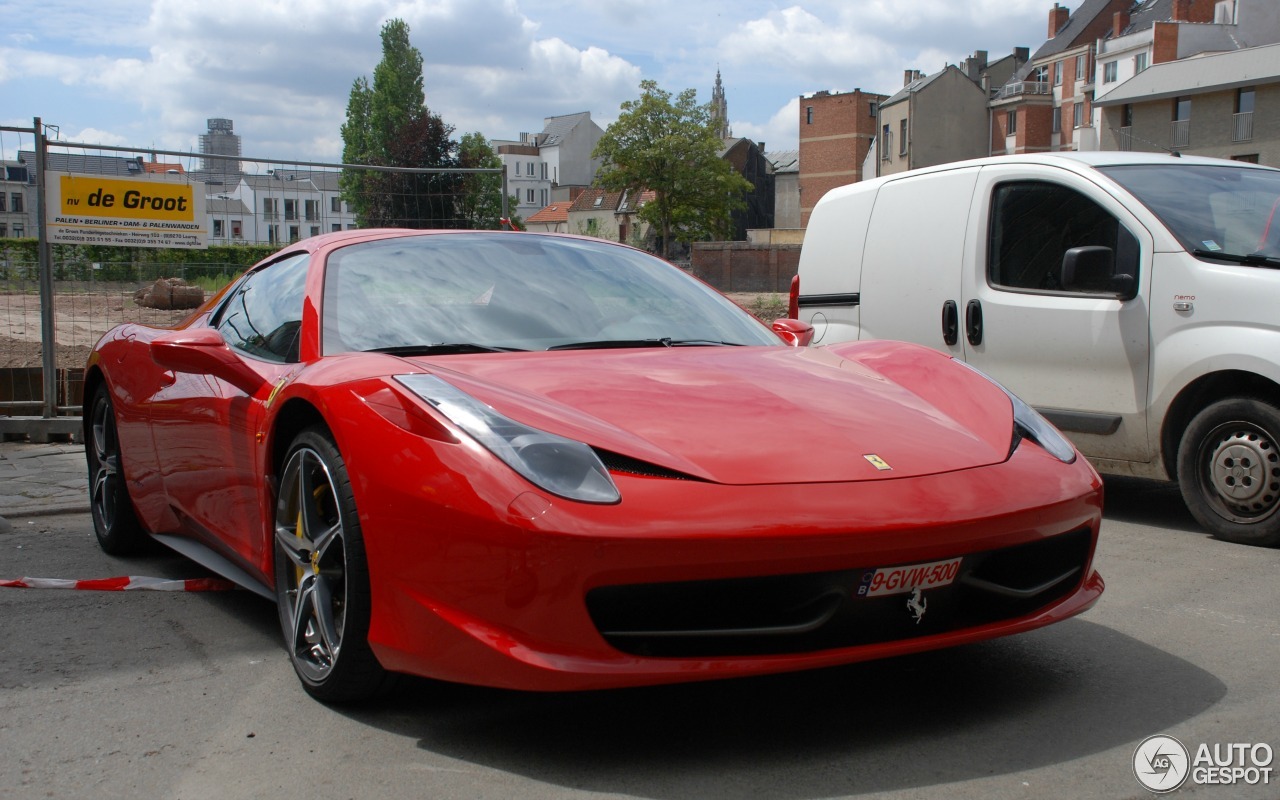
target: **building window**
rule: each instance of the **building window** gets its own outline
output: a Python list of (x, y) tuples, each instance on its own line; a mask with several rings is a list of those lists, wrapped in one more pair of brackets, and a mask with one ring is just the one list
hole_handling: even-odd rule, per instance
[(6, 238), (8, 235), (7, 224), (3, 223), (0, 223), (0, 238)]
[(289, 241), (294, 243), (300, 239), (300, 235), (299, 226), (290, 226), (289, 231), (290, 238)]
[(1170, 148), (1181, 148), (1190, 146), (1190, 131), (1191, 97), (1177, 97), (1173, 104)]
[(530, 204), (534, 203), (534, 189), (530, 188), (527, 190), (526, 201)]
[(1104, 83), (1112, 83), (1117, 81), (1118, 77), (1118, 62), (1114, 61), (1108, 62), (1104, 65)]
[(5, 195), (2, 193), (0, 193), (0, 212), (6, 212)]
[(331, 212), (336, 213), (341, 213), (341, 200), (339, 196), (333, 196), (331, 199), (330, 206)]
[(873, 118), (877, 116), (877, 103), (873, 102), (868, 103), (869, 109), (869, 116)]
[[(1258, 164), (1259, 162), (1259, 154), (1255, 153), (1251, 154), (1244, 154), (1231, 156), (1231, 160), (1247, 163)], [(1, 237), (4, 233), (0, 233)]]
[(540, 205), (545, 208), (549, 203), (549, 190), (545, 189), (540, 189)]
[(319, 220), (319, 203), (315, 200), (309, 199), (304, 201), (304, 207), (305, 219), (308, 221), (315, 221)]
[(1006, 119), (1006, 135), (1014, 135), (1017, 131), (1017, 110), (1007, 112)]
[(1054, 78), (1053, 82), (1055, 86), (1060, 86), (1063, 81), (1063, 61), (1058, 61), (1054, 63)]
[(23, 194), (15, 192), (11, 194), (11, 199), (10, 210), (14, 213), (21, 213), (24, 211)]
[(25, 234), (25, 229), (24, 225), (20, 224), (14, 224), (13, 229), (13, 238), (24, 238)]
[(1236, 106), (1236, 113), (1251, 113), (1254, 111), (1255, 91), (1252, 87), (1237, 89)]
[(1144, 52), (1136, 54), (1134, 58), (1135, 74), (1142, 72), (1148, 67), (1148, 54)]
[(279, 243), (279, 226), (275, 224), (270, 224), (268, 227), (268, 243), (275, 244)]
[[(277, 219), (278, 211), (277, 200), (273, 198), (264, 198), (262, 202), (263, 216), (267, 220)], [(269, 241), (273, 243), (278, 240), (274, 238), (269, 238)]]
[(884, 124), (882, 130), (882, 147), (881, 160), (887, 161), (891, 160), (892, 144), (892, 131), (889, 124)]
[(318, 236), (320, 233), (320, 226), (310, 226), (310, 236)]
[(908, 150), (908, 119), (904, 119), (900, 121), (899, 130), (899, 155), (905, 155)]
[(548, 172), (546, 162), (541, 162), (540, 176), (542, 180), (546, 180)]
[(813, 124), (813, 106), (806, 106), (806, 124)]
[(1051, 133), (1061, 133), (1062, 108), (1058, 107), (1054, 107), (1052, 110), (1052, 118)]
[(212, 234), (213, 238), (224, 238), (223, 220), (219, 219), (213, 219)]
[(1253, 125), (1255, 94), (1253, 87), (1237, 89), (1236, 102), (1236, 110), (1233, 116), (1233, 130), (1232, 141), (1236, 142), (1253, 141)]
[(533, 177), (535, 173), (535, 166), (534, 162), (527, 162), (527, 176)]
[(241, 220), (231, 220), (231, 230), (232, 238), (237, 239), (243, 239), (242, 223)]
[(1076, 129), (1084, 126), (1084, 103), (1075, 103), (1073, 110), (1073, 124)]
[(298, 219), (297, 201), (293, 199), (286, 199), (284, 202), (284, 215), (286, 220), (294, 220)]
[(341, 223), (331, 223), (331, 232), (339, 232), (343, 229)]
[(1133, 106), (1130, 104), (1125, 104), (1122, 108), (1121, 118), (1123, 127), (1132, 127), (1134, 115), (1133, 112)]
[(1087, 57), (1083, 54), (1076, 56), (1076, 72), (1075, 77), (1077, 81), (1081, 81), (1085, 80), (1086, 76)]

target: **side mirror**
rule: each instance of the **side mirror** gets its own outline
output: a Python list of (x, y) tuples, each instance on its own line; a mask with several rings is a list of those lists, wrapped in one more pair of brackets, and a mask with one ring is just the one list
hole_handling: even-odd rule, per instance
[(1099, 246), (1082, 246), (1069, 249), (1064, 253), (1061, 269), (1060, 282), (1062, 287), (1069, 291), (1100, 292), (1113, 293), (1126, 300), (1136, 296), (1137, 284), (1135, 276), (1115, 273), (1115, 254), (1111, 247)]
[(210, 328), (180, 330), (163, 334), (152, 341), (150, 347), (152, 359), (161, 367), (175, 372), (212, 375), (231, 384), (247, 394), (254, 395), (267, 384), (266, 380), (235, 355), (217, 330)]
[(771, 329), (787, 345), (795, 347), (806, 347), (812, 342), (814, 335), (814, 329), (812, 325), (796, 319), (786, 318), (775, 320), (771, 325)]

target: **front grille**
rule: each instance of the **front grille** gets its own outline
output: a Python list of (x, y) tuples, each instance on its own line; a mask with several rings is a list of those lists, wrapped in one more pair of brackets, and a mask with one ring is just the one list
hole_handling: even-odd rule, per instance
[(1071, 593), (1082, 581), (1091, 549), (1091, 531), (1086, 528), (1014, 547), (965, 555), (953, 584), (924, 591), (928, 610), (917, 620), (907, 606), (907, 593), (867, 598), (854, 595), (866, 576), (885, 564), (847, 570), (747, 578), (599, 587), (586, 593), (586, 606), (595, 626), (610, 645), (625, 653), (649, 657), (719, 657), (798, 653), (878, 643), (952, 631), (1027, 615)]

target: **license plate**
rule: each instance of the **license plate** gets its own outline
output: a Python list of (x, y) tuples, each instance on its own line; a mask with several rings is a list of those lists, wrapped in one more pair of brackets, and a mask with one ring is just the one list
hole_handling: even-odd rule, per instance
[(927, 563), (874, 569), (865, 573), (861, 584), (856, 591), (857, 597), (872, 597), (912, 592), (917, 589), (925, 590), (950, 585), (957, 577), (962, 559), (958, 557), (953, 559)]

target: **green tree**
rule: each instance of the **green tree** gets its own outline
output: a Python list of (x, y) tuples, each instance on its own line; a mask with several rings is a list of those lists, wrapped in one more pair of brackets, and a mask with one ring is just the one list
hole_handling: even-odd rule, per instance
[(663, 254), (670, 255), (672, 243), (728, 237), (732, 212), (745, 206), (744, 194), (753, 187), (718, 155), (722, 147), (708, 105), (697, 105), (695, 89), (686, 89), (673, 99), (671, 93), (660, 89), (655, 81), (643, 80), (639, 99), (623, 102), (618, 119), (604, 133), (593, 154), (606, 162), (596, 180), (609, 191), (650, 189), (656, 198), (639, 209), (638, 216), (658, 230)]
[[(503, 180), (501, 173), (478, 173), (463, 175), (461, 182), (461, 192), (459, 202), (459, 216), (465, 226), (474, 229), (498, 229), (503, 216), (501, 198)], [(459, 143), (458, 154), (458, 165), (465, 168), (503, 168), (501, 160), (480, 131), (463, 135)], [(519, 226), (522, 221), (514, 212), (519, 198), (508, 196), (509, 217)]]
[[(342, 129), (344, 163), (390, 167), (456, 167), (456, 143), (451, 138), (454, 129), (426, 108), (423, 84), (421, 53), (409, 42), (409, 26), (400, 19), (389, 20), (381, 30), (383, 57), (374, 70), (372, 84), (363, 76), (354, 80)], [(344, 197), (352, 206), (362, 227), (390, 226), (409, 227), (457, 227), (459, 222), (455, 204), (460, 183), (457, 175), (445, 173), (420, 174), (347, 169), (340, 178)]]

